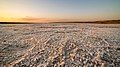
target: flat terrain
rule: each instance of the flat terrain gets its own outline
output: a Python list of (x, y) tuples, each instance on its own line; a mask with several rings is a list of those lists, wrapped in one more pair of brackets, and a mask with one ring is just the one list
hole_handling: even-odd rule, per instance
[(50, 23), (52, 24), (46, 23), (42, 24), (6, 24), (0, 25), (0, 67), (120, 67), (120, 24), (88, 24), (82, 23), (84, 24), (78, 23)]

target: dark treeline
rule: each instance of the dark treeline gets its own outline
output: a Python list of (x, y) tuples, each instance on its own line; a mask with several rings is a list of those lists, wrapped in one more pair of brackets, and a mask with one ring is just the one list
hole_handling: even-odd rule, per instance
[(120, 20), (107, 20), (105, 21), (93, 21), (81, 22), (78, 21), (74, 22), (51, 22), (54, 23), (87, 23), (100, 24), (120, 24)]
[(33, 24), (30, 22), (0, 22), (0, 24)]
[[(82, 22), (78, 21), (68, 22), (49, 22), (52, 23), (88, 23), (101, 24), (120, 24), (120, 20), (107, 20), (105, 21), (94, 21)], [(41, 22), (0, 22), (0, 24), (35, 24), (35, 23), (39, 24)], [(42, 23), (43, 23), (43, 22), (42, 21)]]

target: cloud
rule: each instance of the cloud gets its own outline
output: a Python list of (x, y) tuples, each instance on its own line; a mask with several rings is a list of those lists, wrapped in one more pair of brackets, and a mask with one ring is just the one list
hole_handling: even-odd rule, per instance
[(42, 18), (34, 17), (30, 17), (26, 16), (28, 17), (20, 18), (21, 21), (30, 22), (67, 22), (75, 20), (74, 21), (76, 20), (74, 19), (64, 19), (52, 18)]
[(52, 22), (56, 20), (54, 19), (46, 18), (42, 18), (30, 17), (26, 17), (22, 18), (18, 18), (22, 21), (31, 22)]

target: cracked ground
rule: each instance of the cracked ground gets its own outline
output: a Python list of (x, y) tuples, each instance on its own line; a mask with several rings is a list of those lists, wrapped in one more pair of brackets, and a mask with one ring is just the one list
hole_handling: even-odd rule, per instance
[(70, 23), (50, 23), (52, 24), (47, 23), (43, 23), (41, 24), (12, 24), (0, 25), (0, 67), (120, 67), (120, 24), (84, 24), (74, 23), (76, 24)]

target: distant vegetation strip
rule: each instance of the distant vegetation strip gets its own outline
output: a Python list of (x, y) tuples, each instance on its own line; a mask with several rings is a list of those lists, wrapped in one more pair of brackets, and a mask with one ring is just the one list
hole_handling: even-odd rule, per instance
[[(107, 20), (105, 21), (94, 21), (82, 22), (77, 21), (69, 22), (49, 22), (52, 23), (87, 23), (100, 24), (120, 24), (120, 20)], [(39, 24), (41, 22), (0, 22), (0, 24), (37, 24), (35, 23)], [(42, 23), (43, 23), (43, 22), (42, 21)]]
[(78, 21), (74, 22), (52, 22), (55, 23), (86, 23), (99, 24), (120, 24), (120, 20), (107, 20), (105, 21), (93, 21), (81, 22)]
[(30, 22), (0, 22), (0, 24), (33, 24)]

